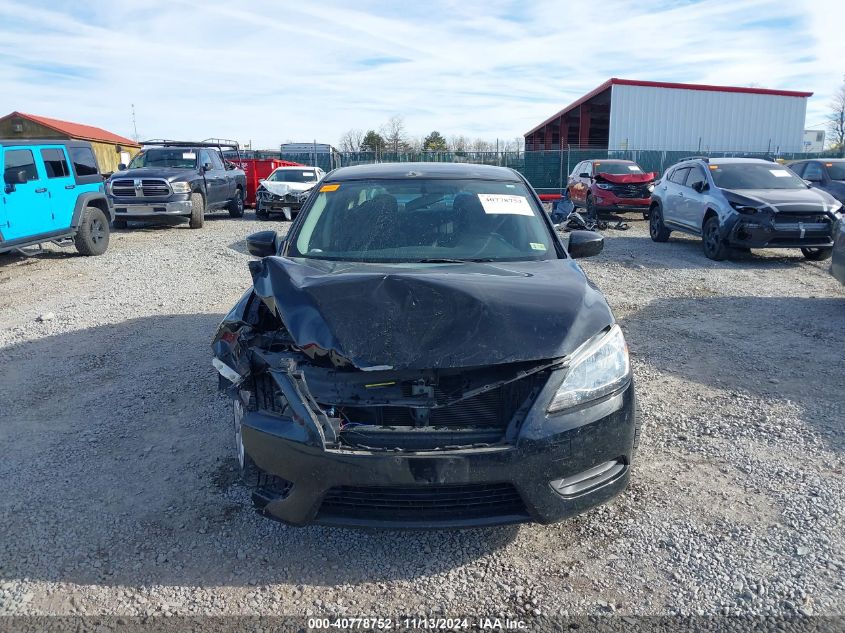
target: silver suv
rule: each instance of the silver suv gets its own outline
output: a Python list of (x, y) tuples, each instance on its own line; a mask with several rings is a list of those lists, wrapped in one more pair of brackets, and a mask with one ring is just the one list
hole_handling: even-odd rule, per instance
[(650, 205), (650, 236), (656, 242), (666, 242), (673, 230), (701, 236), (705, 255), (712, 260), (724, 260), (733, 248), (747, 251), (752, 248), (799, 248), (807, 259), (822, 260), (830, 258), (833, 244), (833, 227), (843, 206), (826, 192), (811, 188), (784, 165), (761, 159), (696, 157), (683, 160), (670, 168), (655, 186)]

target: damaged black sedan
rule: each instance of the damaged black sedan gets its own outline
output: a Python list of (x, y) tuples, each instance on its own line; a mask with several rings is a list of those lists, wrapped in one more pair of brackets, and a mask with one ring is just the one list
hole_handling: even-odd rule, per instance
[(285, 239), (267, 230), (248, 237), (253, 285), (223, 321), (212, 343), (221, 388), (233, 398), (235, 442), (243, 478), (253, 489), (253, 501), (262, 514), (288, 523), (411, 528), (467, 527), (531, 521), (550, 524), (607, 501), (626, 487), (640, 430), (627, 346), (602, 293), (589, 282), (573, 258), (596, 254), (602, 250), (602, 236), (591, 232), (571, 232), (567, 247), (558, 238), (535, 193), (521, 175), (509, 169), (475, 165), (406, 163), (341, 168), (329, 174), (310, 197)]

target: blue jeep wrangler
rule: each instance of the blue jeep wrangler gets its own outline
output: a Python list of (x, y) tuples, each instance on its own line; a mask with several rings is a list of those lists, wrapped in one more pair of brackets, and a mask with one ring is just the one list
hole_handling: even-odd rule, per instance
[(83, 255), (101, 255), (107, 248), (113, 214), (104, 191), (104, 184), (91, 145), (84, 141), (44, 140), (0, 140), (0, 168), (3, 174), (2, 204), (0, 208), (0, 253), (51, 241), (61, 245), (63, 241), (72, 239), (78, 252)]

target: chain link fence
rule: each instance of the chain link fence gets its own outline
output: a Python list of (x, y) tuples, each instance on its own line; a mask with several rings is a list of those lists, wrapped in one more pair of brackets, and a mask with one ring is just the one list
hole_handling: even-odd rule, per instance
[(843, 158), (842, 150), (817, 153), (773, 153), (769, 151), (751, 152), (741, 152), (730, 150), (720, 151), (641, 149), (609, 150), (605, 148), (587, 148), (572, 146), (562, 150), (535, 151), (465, 152), (363, 152), (309, 153), (300, 154), (260, 151), (249, 152), (250, 156), (256, 158), (280, 158), (313, 166), (317, 166), (328, 172), (337, 167), (387, 162), (450, 162), (495, 165), (515, 169), (524, 175), (536, 190), (542, 193), (556, 193), (565, 188), (568, 176), (579, 162), (585, 160), (622, 159), (635, 161), (646, 171), (662, 172), (686, 156), (729, 157), (733, 156), (752, 157), (782, 161), (816, 158)]

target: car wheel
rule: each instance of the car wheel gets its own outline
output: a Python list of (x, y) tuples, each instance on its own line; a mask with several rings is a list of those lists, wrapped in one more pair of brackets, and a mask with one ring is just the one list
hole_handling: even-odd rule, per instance
[(231, 217), (236, 218), (241, 218), (244, 214), (244, 204), (243, 191), (237, 188), (235, 198), (230, 202), (229, 209), (229, 213)]
[(115, 219), (112, 223), (113, 228), (118, 229), (126, 229), (128, 225), (127, 221), (125, 220), (121, 220)]
[(662, 211), (659, 206), (655, 206), (651, 211), (649, 215), (649, 231), (651, 239), (656, 242), (667, 242), (672, 231), (666, 228), (663, 222)]
[(107, 249), (109, 242), (109, 222), (101, 209), (94, 207), (85, 207), (74, 240), (75, 247), (80, 254), (87, 256), (94, 256), (103, 254)]
[(245, 408), (240, 398), (236, 398), (233, 402), (233, 417), (236, 455), (239, 465), (239, 475), (241, 482), (250, 487), (254, 487), (258, 484), (259, 472), (258, 468), (250, 456), (245, 453), (242, 434), (242, 423), (245, 412)]
[(199, 193), (192, 193), (190, 197), (192, 208), (190, 217), (189, 226), (192, 229), (202, 228), (204, 224), (204, 220), (205, 208), (203, 196)]
[(265, 209), (261, 209), (259, 206), (256, 210), (256, 218), (262, 221), (266, 221), (270, 219), (270, 213)]
[(717, 261), (724, 260), (727, 256), (728, 252), (728, 248), (724, 242), (721, 235), (720, 223), (718, 217), (714, 216), (705, 221), (702, 237), (703, 239), (703, 249), (706, 256), (710, 259)]
[(814, 261), (822, 261), (831, 258), (833, 249), (831, 248), (813, 248), (810, 247), (806, 248), (801, 248), (802, 253), (807, 260)]

